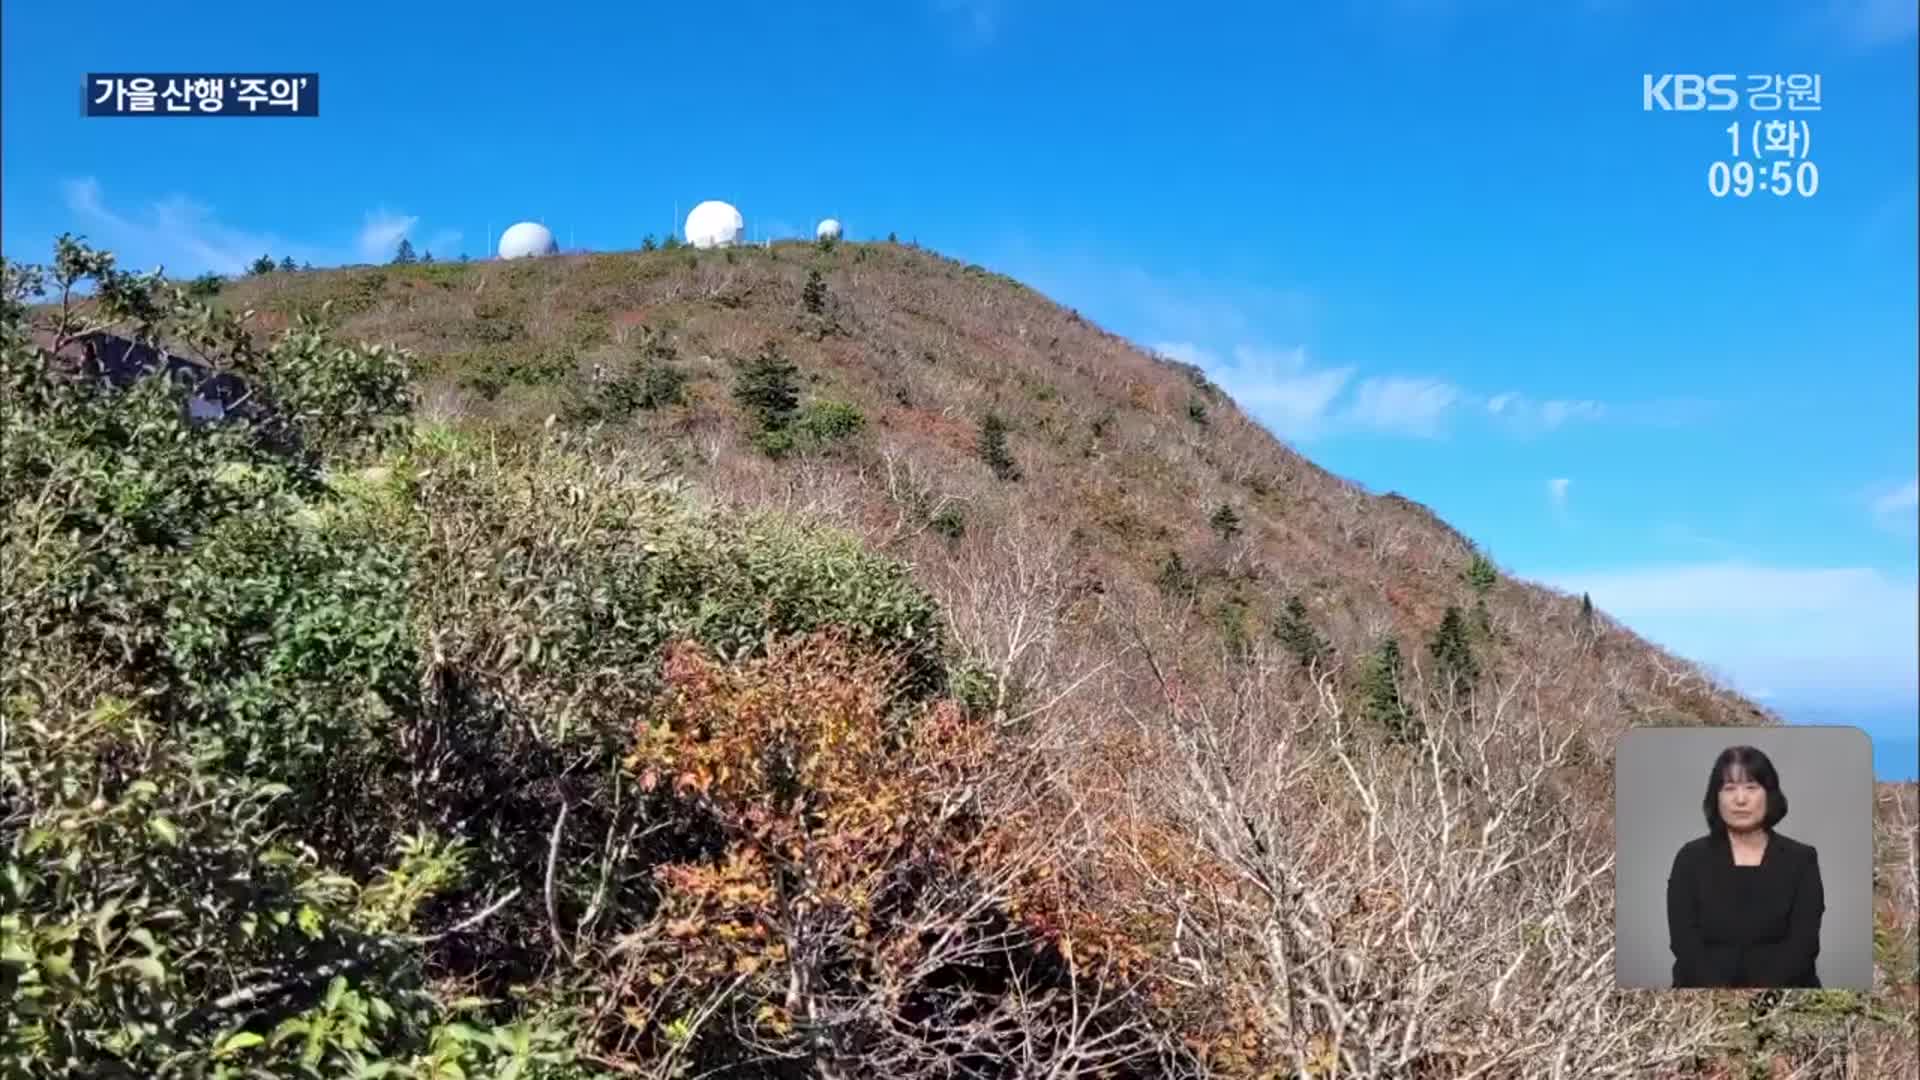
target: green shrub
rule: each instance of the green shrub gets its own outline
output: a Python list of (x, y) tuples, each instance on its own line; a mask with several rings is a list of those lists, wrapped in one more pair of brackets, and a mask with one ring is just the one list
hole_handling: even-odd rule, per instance
[[(645, 476), (612, 473), (597, 448), (564, 433), (499, 434), (482, 441), (427, 427), (403, 441), (389, 427), (409, 405), (390, 352), (334, 344), (320, 327), (299, 327), (257, 352), (239, 325), (73, 244), (60, 249), (62, 287), (91, 281), (101, 311), (219, 347), (287, 415), (200, 427), (186, 420), (181, 387), (149, 378), (122, 392), (63, 378), (25, 333), (26, 295), (39, 277), (7, 265), (1, 407), (9, 645), (0, 702), (0, 988), (0, 1073), (103, 1076), (563, 1076), (582, 1031), (568, 1010), (600, 950), (646, 924), (659, 897), (647, 870), (665, 858), (702, 859), (701, 818), (690, 808), (612, 880), (597, 875), (605, 835), (636, 835), (655, 809), (612, 780), (660, 678), (659, 659), (671, 642), (690, 638), (733, 660), (759, 656), (784, 639), (825, 629), (895, 660), (898, 701), (923, 701), (947, 683), (937, 607), (900, 564), (865, 551), (855, 539), (773, 518), (714, 518), (687, 508)], [(552, 911), (588, 943), (581, 958), (552, 944)], [(270, 422), (300, 436), (303, 458), (260, 436)], [(475, 1006), (439, 989), (459, 985), (493, 999)], [(563, 805), (576, 826), (549, 831)]]
[(950, 669), (947, 678), (950, 695), (972, 713), (983, 717), (992, 711), (998, 699), (998, 681), (993, 672), (983, 665), (970, 661), (956, 664)]
[(950, 541), (956, 541), (965, 534), (965, 524), (963, 515), (957, 508), (947, 507), (932, 516), (929, 520), (930, 526), (937, 534)]
[(684, 404), (686, 399), (685, 388), (690, 377), (678, 367), (665, 363), (648, 363), (606, 381), (597, 388), (589, 404), (575, 412), (576, 417), (583, 420), (624, 419), (639, 411), (649, 411)]
[(865, 417), (854, 405), (839, 401), (823, 400), (810, 403), (801, 414), (798, 423), (800, 430), (818, 443), (831, 443), (858, 434), (865, 426)]
[(566, 351), (553, 351), (525, 343), (487, 346), (481, 349), (448, 357), (442, 362), (457, 374), (460, 383), (490, 402), (512, 387), (545, 387), (563, 385), (574, 375), (577, 360)]
[[(429, 1075), (506, 1066), (513, 1054), (431, 994), (413, 935), (425, 904), (461, 879), (464, 848), (421, 835), (401, 841), (387, 866), (362, 883), (333, 874), (267, 826), (288, 788), (209, 768), (130, 702), (108, 698), (83, 717), (15, 711), (0, 768), (20, 814), (0, 873), (1, 984), (7, 988), (9, 1018), (0, 1033), (0, 1070), (10, 1075), (346, 1075), (372, 1064), (434, 1066)], [(561, 1064), (568, 1056), (549, 1030), (536, 1039), (542, 1064)]]
[(777, 460), (783, 459), (791, 455), (797, 448), (797, 442), (791, 428), (782, 427), (761, 430), (754, 433), (750, 441), (755, 448), (768, 457)]
[(1241, 660), (1249, 654), (1251, 647), (1251, 639), (1247, 629), (1247, 624), (1250, 606), (1244, 597), (1236, 594), (1224, 599), (1215, 611), (1215, 619), (1228, 655)]

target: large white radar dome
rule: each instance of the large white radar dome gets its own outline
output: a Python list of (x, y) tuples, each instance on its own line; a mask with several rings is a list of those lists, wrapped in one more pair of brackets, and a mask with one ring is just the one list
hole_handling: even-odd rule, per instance
[(684, 228), (686, 242), (697, 248), (731, 247), (739, 243), (744, 229), (744, 220), (738, 209), (725, 202), (710, 199), (695, 206), (687, 217)]
[(838, 241), (842, 235), (842, 225), (837, 219), (828, 218), (821, 221), (816, 228), (816, 238), (820, 240)]
[(500, 258), (507, 259), (555, 254), (557, 245), (551, 232), (545, 226), (532, 222), (521, 222), (510, 227), (503, 234), (499, 242), (498, 253)]

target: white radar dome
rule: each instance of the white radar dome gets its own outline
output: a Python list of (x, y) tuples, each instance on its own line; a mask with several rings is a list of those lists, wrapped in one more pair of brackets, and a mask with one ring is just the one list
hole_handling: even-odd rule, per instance
[(816, 238), (820, 240), (828, 240), (837, 241), (842, 237), (842, 225), (837, 219), (828, 218), (821, 221), (816, 228)]
[(501, 237), (498, 249), (499, 257), (505, 259), (555, 254), (557, 245), (551, 231), (539, 223), (523, 222), (509, 227)]
[(744, 229), (744, 220), (738, 209), (725, 202), (710, 199), (695, 206), (687, 217), (684, 228), (686, 242), (697, 248), (732, 247), (739, 243)]

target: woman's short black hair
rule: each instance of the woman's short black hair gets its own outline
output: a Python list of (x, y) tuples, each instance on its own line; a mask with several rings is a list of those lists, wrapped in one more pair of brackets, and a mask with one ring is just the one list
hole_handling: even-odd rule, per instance
[(1728, 830), (1720, 814), (1718, 796), (1728, 774), (1737, 769), (1767, 792), (1767, 808), (1762, 827), (1770, 830), (1788, 815), (1788, 802), (1782, 790), (1777, 771), (1765, 753), (1755, 747), (1740, 745), (1723, 750), (1713, 764), (1702, 808), (1710, 831), (1715, 838), (1723, 838)]

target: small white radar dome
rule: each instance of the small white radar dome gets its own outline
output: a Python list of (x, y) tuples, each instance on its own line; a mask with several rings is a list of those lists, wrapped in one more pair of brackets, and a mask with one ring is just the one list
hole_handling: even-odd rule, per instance
[(686, 242), (697, 248), (732, 247), (739, 243), (744, 229), (744, 220), (738, 209), (725, 202), (710, 199), (695, 206), (687, 217), (684, 228)]
[(816, 228), (816, 239), (822, 240), (838, 241), (842, 235), (842, 225), (837, 219), (828, 218), (821, 221)]
[(510, 227), (503, 234), (499, 242), (498, 253), (500, 258), (507, 259), (555, 254), (557, 245), (551, 232), (545, 226), (531, 222), (521, 222)]

